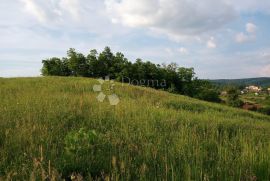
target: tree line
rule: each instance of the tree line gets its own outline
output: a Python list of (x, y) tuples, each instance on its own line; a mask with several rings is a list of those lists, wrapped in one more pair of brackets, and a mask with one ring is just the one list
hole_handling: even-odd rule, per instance
[[(126, 58), (122, 52), (117, 52), (115, 55), (108, 46), (103, 51), (99, 53), (94, 49), (89, 52), (86, 56), (81, 53), (77, 53), (75, 49), (71, 48), (67, 51), (67, 57), (59, 58), (55, 57), (43, 60), (43, 66), (41, 71), (43, 76), (70, 76), (89, 77), (96, 78), (108, 76), (112, 79), (130, 84), (130, 80), (138, 80), (133, 82), (140, 83), (141, 86), (147, 86), (158, 89), (162, 89), (171, 92), (185, 95), (208, 101), (219, 102), (219, 93), (215, 87), (210, 82), (205, 80), (201, 80), (197, 78), (193, 68), (179, 67), (175, 62), (167, 65), (154, 64), (149, 61), (143, 61), (142, 59), (138, 59), (133, 63)], [(149, 84), (149, 81), (160, 82)]]

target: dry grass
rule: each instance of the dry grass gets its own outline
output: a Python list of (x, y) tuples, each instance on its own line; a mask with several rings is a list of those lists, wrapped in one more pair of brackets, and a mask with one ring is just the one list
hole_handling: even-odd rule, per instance
[[(79, 180), (83, 178), (87, 180), (207, 180), (270, 180), (270, 117), (259, 114), (196, 100), (186, 97), (146, 88), (117, 84), (115, 90), (121, 101), (116, 107), (110, 106), (107, 101), (101, 103), (96, 100), (97, 93), (92, 90), (93, 85), (99, 83), (95, 80), (84, 78), (70, 78), (49, 77), (45, 78), (34, 78), (0, 79), (0, 177), (4, 180), (55, 180), (68, 177)], [(94, 130), (96, 134), (95, 138), (90, 136), (89, 130)]]

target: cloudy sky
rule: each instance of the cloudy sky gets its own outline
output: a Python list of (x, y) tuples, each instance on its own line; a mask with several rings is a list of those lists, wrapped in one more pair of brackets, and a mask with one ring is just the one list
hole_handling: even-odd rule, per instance
[(64, 57), (68, 48), (73, 47), (78, 51), (87, 54), (91, 48), (101, 51), (105, 46), (110, 46), (114, 52), (119, 51), (123, 52), (128, 59), (133, 61), (138, 57), (156, 63), (165, 63), (176, 62), (179, 66), (194, 67), (199, 78), (236, 78), (270, 76), (270, 0), (265, 0), (132, 0), (1, 0), (0, 7), (0, 77), (29, 76), (40, 76), (41, 63), (42, 59), (55, 56)]

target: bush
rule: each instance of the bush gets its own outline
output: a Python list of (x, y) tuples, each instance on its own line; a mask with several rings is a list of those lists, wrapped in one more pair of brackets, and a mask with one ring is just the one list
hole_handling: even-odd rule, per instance
[(83, 128), (82, 128), (77, 132), (72, 132), (67, 135), (65, 139), (65, 146), (66, 144), (65, 150), (66, 150), (68, 154), (74, 154), (79, 153), (83, 154), (91, 149), (97, 141), (98, 138), (96, 132), (93, 130), (87, 131)]
[[(63, 163), (63, 170), (61, 171), (64, 177), (67, 177), (71, 173), (78, 173), (85, 175), (83, 174), (88, 174), (94, 176), (98, 176), (101, 170), (107, 171), (110, 165), (106, 164), (110, 161), (109, 160), (106, 155), (106, 150), (101, 143), (102, 142), (99, 134), (96, 133), (95, 130), (89, 130), (82, 128), (77, 131), (73, 131), (68, 134), (65, 138), (65, 151)], [(101, 162), (98, 158), (103, 158)]]
[(266, 106), (268, 107), (263, 107), (258, 109), (258, 112), (265, 114), (270, 115), (270, 106)]
[(229, 105), (233, 107), (242, 107), (244, 103), (243, 102), (242, 100), (238, 99), (234, 100), (228, 100), (227, 104), (228, 102), (228, 106)]
[(239, 90), (235, 87), (230, 87), (227, 91), (227, 103), (229, 106), (236, 107), (240, 107), (244, 105), (242, 104), (244, 104), (242, 100), (240, 100), (239, 95)]
[(219, 93), (217, 91), (213, 90), (204, 89), (195, 96), (194, 96), (195, 98), (211, 102), (219, 102), (217, 103), (221, 102), (221, 99), (219, 97)]

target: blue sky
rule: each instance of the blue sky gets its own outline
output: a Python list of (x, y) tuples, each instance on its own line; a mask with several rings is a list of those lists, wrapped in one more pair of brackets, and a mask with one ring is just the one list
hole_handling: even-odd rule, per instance
[(240, 0), (236, 1), (232, 0), (138, 0), (19, 0), (2, 0), (0, 6), (0, 77), (35, 76), (40, 76), (41, 63), (42, 59), (56, 56), (61, 57), (65, 56), (68, 48), (73, 47), (78, 51), (87, 54), (92, 48), (101, 51), (106, 46), (110, 46), (114, 52), (122, 51), (129, 60), (134, 61), (137, 57), (157, 63), (165, 63), (176, 62), (179, 66), (194, 67), (197, 74), (200, 78), (236, 78), (270, 76), (270, 0)]

